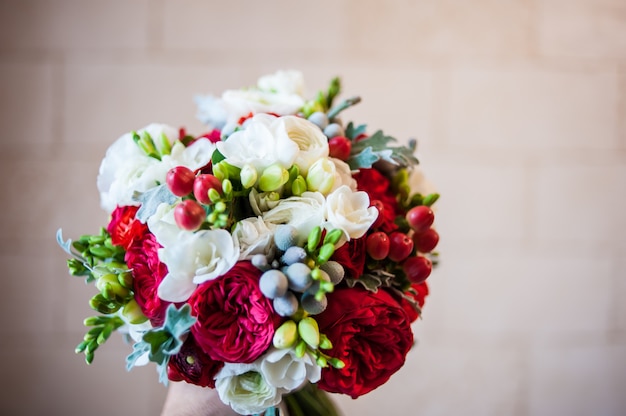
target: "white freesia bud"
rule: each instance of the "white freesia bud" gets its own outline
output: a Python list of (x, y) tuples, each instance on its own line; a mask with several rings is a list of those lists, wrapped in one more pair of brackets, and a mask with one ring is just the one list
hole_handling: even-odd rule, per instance
[(331, 228), (342, 230), (348, 239), (362, 237), (375, 221), (378, 215), (378, 210), (374, 207), (370, 207), (370, 202), (368, 194), (362, 191), (353, 192), (349, 187), (344, 185), (337, 189), (327, 196), (325, 208), (326, 210), (326, 216)]
[(314, 192), (319, 192), (326, 196), (332, 189), (335, 181), (336, 173), (336, 167), (334, 163), (327, 158), (322, 158), (313, 163), (310, 168), (306, 177), (307, 189)]
[(159, 249), (159, 258), (168, 268), (168, 273), (158, 287), (158, 295), (161, 299), (172, 302), (181, 302), (186, 301), (195, 289), (196, 285), (216, 278), (224, 274), (233, 267), (239, 257), (239, 249), (228, 231), (220, 229), (214, 230), (205, 230), (197, 232), (182, 232), (177, 236), (177, 240), (172, 245)]
[(321, 378), (321, 368), (310, 354), (306, 353), (302, 358), (298, 358), (293, 348), (278, 349), (276, 348), (270, 348), (268, 352), (260, 358), (260, 365), (261, 371), (268, 383), (275, 387), (284, 389), (288, 391), (292, 391), (300, 387), (306, 382), (316, 383)]
[(215, 387), (222, 402), (230, 406), (236, 412), (243, 415), (258, 414), (268, 408), (279, 404), (282, 399), (282, 395), (285, 391), (269, 384), (260, 370), (258, 362), (249, 364), (231, 363), (226, 363), (216, 376), (215, 381)]
[(241, 169), (240, 176), (241, 182), (243, 187), (247, 189), (252, 187), (256, 183), (258, 176), (257, 170), (250, 164), (245, 164)]

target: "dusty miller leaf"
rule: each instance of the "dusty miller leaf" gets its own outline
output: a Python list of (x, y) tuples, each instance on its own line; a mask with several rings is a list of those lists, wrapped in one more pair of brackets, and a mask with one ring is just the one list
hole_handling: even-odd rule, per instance
[(134, 197), (134, 199), (141, 202), (141, 205), (135, 217), (143, 223), (146, 223), (148, 219), (154, 214), (161, 203), (166, 203), (170, 205), (174, 204), (178, 198), (173, 194), (164, 183), (143, 193), (137, 193)]

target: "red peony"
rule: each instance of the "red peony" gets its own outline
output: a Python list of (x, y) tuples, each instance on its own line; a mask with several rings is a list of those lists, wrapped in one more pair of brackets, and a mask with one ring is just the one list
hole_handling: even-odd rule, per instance
[(342, 265), (346, 272), (348, 277), (354, 279), (358, 279), (363, 273), (366, 257), (366, 237), (362, 237), (357, 239), (352, 239), (343, 245), (335, 251), (332, 257), (332, 260), (336, 261)]
[(171, 357), (168, 364), (168, 378), (173, 381), (183, 381), (203, 387), (215, 388), (215, 376), (223, 366), (223, 362), (213, 360), (199, 347), (190, 333), (183, 344), (179, 353)]
[(394, 222), (397, 216), (402, 214), (395, 195), (390, 188), (390, 181), (381, 173), (377, 169), (371, 168), (369, 169), (360, 169), (354, 176), (357, 182), (357, 187), (359, 191), (364, 191), (369, 195), (370, 201), (376, 200), (381, 201), (383, 206), (382, 214), (382, 221), (378, 227), (381, 231), (390, 232), (395, 230), (399, 227)]
[(388, 293), (381, 289), (375, 294), (357, 286), (353, 288), (341, 288), (328, 295), (328, 308), (316, 318), (320, 328), (320, 332), (325, 334), (333, 344), (333, 348), (327, 353), (331, 356), (343, 360), (345, 367), (340, 370), (330, 367), (322, 369), (322, 377), (318, 385), (322, 390), (350, 395), (353, 399), (367, 393), (385, 383), (405, 362), (405, 358), (413, 343), (413, 335), (411, 330), (409, 317), (397, 301)]
[(271, 301), (261, 293), (258, 282), (262, 272), (246, 260), (237, 263), (229, 272), (222, 276), (199, 285), (188, 301), (192, 308), (192, 314), (198, 319), (191, 329), (198, 345), (213, 359), (228, 362), (250, 363), (259, 357), (271, 344), (275, 329), (281, 318), (274, 313)]
[(165, 317), (165, 311), (169, 303), (160, 299), (157, 294), (157, 289), (159, 285), (168, 272), (166, 265), (160, 262), (158, 255), (158, 250), (161, 246), (157, 242), (154, 234), (146, 234), (142, 240), (135, 242), (128, 250), (125, 257), (126, 262), (133, 275), (133, 285), (134, 297), (145, 316), (149, 318), (152, 322), (153, 326), (161, 326)]
[(119, 206), (111, 213), (111, 219), (107, 228), (107, 232), (111, 235), (112, 243), (115, 245), (122, 246), (127, 251), (134, 241), (139, 240), (148, 232), (148, 227), (136, 218), (136, 213), (139, 207), (133, 206)]

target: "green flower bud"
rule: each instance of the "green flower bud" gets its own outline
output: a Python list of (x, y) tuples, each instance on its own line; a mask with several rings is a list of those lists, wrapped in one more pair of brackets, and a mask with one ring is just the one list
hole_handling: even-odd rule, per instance
[(289, 348), (293, 346), (296, 342), (298, 338), (297, 331), (297, 326), (295, 322), (291, 320), (288, 320), (281, 325), (274, 333), (273, 342), (274, 347), (281, 349)]
[(269, 192), (274, 191), (278, 189), (288, 181), (289, 177), (288, 171), (280, 166), (275, 164), (270, 166), (263, 171), (259, 180), (259, 188), (264, 192)]
[(208, 191), (208, 196), (211, 202), (215, 204), (221, 200), (221, 196), (219, 192), (214, 188), (210, 188)]
[(326, 234), (324, 241), (325, 244), (330, 243), (334, 245), (337, 244), (343, 235), (343, 231), (340, 229), (335, 229), (330, 232)]
[(221, 181), (222, 181), (228, 178), (227, 174), (227, 170), (225, 166), (221, 163), (218, 163), (213, 165), (212, 170), (212, 174)]
[(230, 200), (232, 196), (233, 189), (231, 181), (228, 179), (224, 179), (222, 182), (222, 190), (224, 195), (227, 200)]
[(326, 335), (322, 334), (320, 334), (320, 341), (319, 348), (322, 349), (330, 349), (333, 347), (331, 342)]
[(315, 349), (319, 346), (320, 338), (319, 328), (317, 323), (314, 318), (308, 317), (301, 320), (298, 324), (298, 332), (300, 336), (311, 348)]
[(328, 361), (331, 366), (337, 369), (342, 369), (345, 367), (345, 363), (341, 360), (336, 358), (330, 358)]
[(320, 367), (324, 368), (328, 366), (328, 364), (327, 359), (323, 356), (321, 355), (316, 358), (316, 362)]
[(423, 200), (423, 204), (427, 206), (431, 206), (439, 199), (440, 195), (436, 193), (434, 193), (426, 196)]
[(316, 191), (325, 195), (329, 193), (334, 185), (336, 172), (335, 164), (327, 158), (317, 160), (309, 169), (306, 177), (307, 189), (311, 191)]
[(291, 186), (291, 189), (292, 195), (297, 196), (301, 196), (306, 190), (307, 192), (307, 185), (305, 180), (302, 175), (299, 175), (293, 182)]
[(308, 237), (307, 246), (308, 252), (312, 252), (316, 249), (318, 245), (321, 240), (322, 231), (320, 227), (316, 226), (310, 233)]
[(258, 174), (255, 168), (249, 164), (245, 164), (241, 170), (241, 180), (242, 186), (246, 189), (250, 188), (255, 185), (258, 178)]
[(167, 155), (171, 154), (171, 145), (169, 140), (165, 133), (161, 133), (160, 140), (160, 146), (161, 150), (160, 151), (162, 155)]
[(130, 271), (125, 271), (127, 272), (122, 272), (117, 275), (117, 279), (120, 285), (125, 288), (130, 289), (132, 289), (132, 285), (133, 281), (132, 275)]
[(113, 253), (114, 252), (110, 249), (103, 246), (90, 246), (89, 249), (89, 253), (90, 253), (95, 256), (101, 258), (108, 258), (112, 257)]
[(296, 165), (294, 165), (288, 170), (289, 174), (289, 179), (290, 181), (294, 181), (297, 177), (301, 176), (300, 174), (299, 167)]
[(328, 243), (322, 245), (319, 252), (318, 258), (318, 262), (321, 264), (325, 263), (331, 258), (334, 253), (335, 249), (334, 244)]
[(295, 349), (295, 353), (298, 358), (303, 358), (306, 352), (306, 343), (302, 340), (300, 340), (296, 345)]
[(147, 321), (148, 319), (143, 313), (140, 308), (135, 299), (131, 299), (123, 308), (122, 315), (127, 319), (129, 323), (134, 324), (140, 324)]

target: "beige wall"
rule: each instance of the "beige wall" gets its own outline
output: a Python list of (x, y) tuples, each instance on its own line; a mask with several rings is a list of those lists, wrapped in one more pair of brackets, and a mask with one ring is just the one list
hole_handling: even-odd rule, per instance
[(626, 137), (626, 2), (622, 0), (475, 0), (367, 1), (38, 0), (1, 0), (0, 5), (0, 193), (2, 200), (0, 259), (2, 265), (0, 414), (7, 415), (156, 415), (166, 392), (157, 382), (154, 366), (125, 373), (124, 358), (131, 349), (117, 337), (98, 352), (91, 369), (72, 350), (83, 334), (82, 319), (91, 313), (86, 301), (94, 290), (66, 274), (63, 252), (54, 244), (54, 231), (61, 225), (69, 237), (96, 231), (107, 219), (98, 207), (95, 179), (98, 165), (108, 145), (121, 134), (156, 120), (202, 132), (194, 116), (193, 95), (253, 84), (258, 76), (284, 67), (303, 70), (311, 94), (337, 74), (344, 78), (346, 94), (360, 94), (365, 101), (345, 115), (403, 139), (418, 137), (423, 165), (442, 193), (438, 217), (443, 263), (431, 278), (432, 290), (422, 321), (415, 325), (418, 342), (405, 367), (383, 388), (356, 401), (339, 399), (346, 415), (626, 415)]

